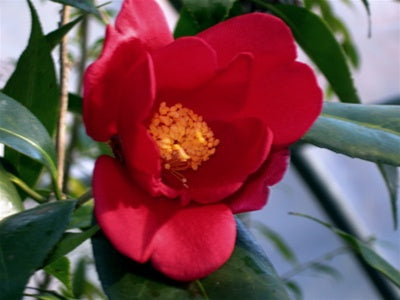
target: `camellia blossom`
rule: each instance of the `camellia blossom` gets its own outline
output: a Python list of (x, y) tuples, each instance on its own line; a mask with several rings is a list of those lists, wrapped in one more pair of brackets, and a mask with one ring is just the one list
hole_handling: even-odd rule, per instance
[(125, 0), (114, 26), (108, 25), (102, 55), (86, 71), (84, 82), (84, 121), (87, 132), (94, 140), (110, 143), (116, 157), (102, 156), (96, 162), (93, 179), (96, 219), (107, 237), (119, 252), (140, 263), (150, 261), (155, 268), (173, 279), (184, 281), (194, 280), (208, 275), (228, 260), (234, 248), (236, 236), (235, 214), (260, 209), (266, 204), (270, 186), (278, 182), (284, 174), (289, 158), (288, 146), (299, 139), (310, 127), (321, 111), (322, 94), (311, 68), (297, 61), (295, 45), (290, 29), (279, 19), (268, 14), (256, 13), (239, 16), (220, 23), (192, 37), (184, 37), (174, 40), (158, 4), (152, 0)]

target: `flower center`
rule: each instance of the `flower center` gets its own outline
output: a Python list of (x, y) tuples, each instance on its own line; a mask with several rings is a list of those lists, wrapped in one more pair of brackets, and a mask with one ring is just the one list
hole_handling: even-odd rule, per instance
[(196, 114), (191, 110), (184, 107), (179, 103), (172, 106), (168, 107), (165, 102), (161, 102), (158, 112), (154, 114), (149, 126), (149, 132), (153, 139), (159, 147), (164, 169), (171, 171), (171, 173), (185, 184), (186, 180), (179, 172), (189, 169), (197, 170), (203, 162), (207, 161), (211, 155), (215, 153), (219, 140), (214, 137), (214, 134), (202, 117)]

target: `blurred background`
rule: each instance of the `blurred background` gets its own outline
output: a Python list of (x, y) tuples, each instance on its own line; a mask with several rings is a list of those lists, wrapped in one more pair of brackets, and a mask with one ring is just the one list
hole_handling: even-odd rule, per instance
[[(324, 227), (307, 219), (289, 214), (289, 212), (303, 213), (327, 222), (331, 222), (295, 168), (291, 166), (282, 181), (272, 188), (268, 204), (263, 210), (246, 215), (245, 219), (255, 237), (260, 244), (280, 275), (293, 285), (292, 289), (300, 288), (303, 299), (366, 299), (381, 299), (352, 254), (348, 252), (337, 236)], [(394, 230), (388, 193), (383, 180), (375, 164), (351, 158), (322, 149), (308, 146), (304, 149), (304, 156), (312, 161), (312, 166), (316, 171), (319, 178), (328, 184), (330, 190), (339, 200), (338, 205), (349, 218), (356, 229), (365, 240), (371, 239), (378, 253), (400, 270), (400, 232)], [(368, 35), (368, 19), (361, 1), (350, 1), (332, 0), (328, 1), (334, 12), (346, 24), (358, 52), (359, 66), (353, 71), (354, 79), (363, 103), (382, 103), (400, 98), (400, 3), (390, 0), (370, 0), (371, 18), (371, 36)], [(25, 0), (0, 0), (0, 87), (2, 87), (13, 69), (14, 64), (27, 43), (30, 30), (30, 14)], [(44, 0), (34, 0), (33, 3), (37, 9), (45, 33), (53, 30), (58, 26), (60, 5)], [(85, 159), (74, 164), (72, 170), (74, 176), (84, 181), (91, 177), (92, 159)], [(92, 20), (89, 24), (89, 45), (99, 44), (104, 33), (104, 26), (99, 22)], [(173, 28), (177, 18), (176, 12), (164, 1), (160, 1), (169, 18), (169, 25)], [(87, 243), (72, 254), (78, 262), (82, 256), (89, 255), (86, 261), (90, 262), (90, 245)], [(79, 75), (75, 71), (70, 80), (71, 91), (78, 91)], [(122, 1), (112, 1), (109, 5), (112, 11), (118, 11)], [(76, 43), (71, 48), (71, 56), (79, 56), (79, 48)], [(91, 280), (97, 280), (95, 271), (89, 269)], [(70, 35), (72, 44), (77, 33), (73, 31)], [(307, 61), (306, 56), (300, 52), (300, 60)], [(58, 62), (58, 53), (54, 51), (55, 61)], [(325, 88), (327, 84), (321, 79), (321, 86)], [(93, 56), (99, 48), (93, 47)], [(283, 253), (290, 250), (294, 253)], [(281, 249), (275, 246), (281, 244)]]

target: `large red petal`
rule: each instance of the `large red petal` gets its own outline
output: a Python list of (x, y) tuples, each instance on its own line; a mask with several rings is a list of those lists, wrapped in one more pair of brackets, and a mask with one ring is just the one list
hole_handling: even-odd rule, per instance
[(223, 66), (229, 63), (238, 53), (245, 52), (251, 52), (255, 57), (256, 65), (273, 64), (279, 64), (286, 61), (291, 61), (295, 59), (296, 53), (293, 37), (288, 27), (279, 19), (271, 15), (259, 13), (254, 13), (236, 17), (220, 23), (198, 34), (198, 36), (204, 39), (214, 48), (218, 55), (219, 63)]
[(108, 25), (106, 35), (105, 44), (100, 58), (87, 69), (84, 79), (84, 89), (83, 116), (87, 132), (89, 136), (98, 141), (106, 141), (117, 132), (117, 128), (118, 111), (122, 91), (123, 92), (132, 85), (129, 79), (129, 75), (132, 71), (132, 67), (136, 65), (138, 57), (143, 57), (144, 51), (140, 41), (133, 39), (126, 39), (117, 33), (113, 27)]
[(288, 145), (299, 139), (311, 126), (320, 113), (322, 105), (322, 93), (317, 83), (314, 73), (307, 65), (297, 62), (293, 62), (274, 68), (267, 68), (255, 76), (251, 86), (249, 105), (247, 105), (244, 114), (258, 117), (262, 119), (274, 133), (274, 145)]
[(217, 68), (217, 63), (215, 51), (206, 43), (203, 40), (196, 37), (184, 37), (177, 40), (169, 45), (158, 50), (153, 53), (153, 57), (157, 82), (157, 87), (159, 90), (168, 89), (188, 89), (196, 87), (213, 76)]
[(144, 262), (151, 259), (155, 267), (170, 277), (178, 280), (189, 281), (208, 275), (222, 265), (229, 257), (233, 251), (236, 233), (234, 218), (229, 208), (225, 204), (220, 204), (201, 207), (197, 206), (190, 206), (182, 207), (177, 201), (163, 198), (154, 198), (145, 193), (129, 180), (122, 167), (116, 160), (110, 157), (104, 156), (99, 158), (96, 164), (93, 181), (93, 186), (95, 201), (95, 215), (102, 229), (115, 248), (123, 254), (139, 262)]
[(138, 38), (150, 50), (162, 47), (172, 42), (173, 38), (166, 21), (164, 14), (158, 4), (153, 0), (125, 0), (123, 4), (120, 12), (117, 17), (115, 26), (118, 31), (125, 36)]
[(235, 214), (257, 210), (261, 209), (267, 202), (269, 191), (268, 187), (275, 184), (281, 180), (287, 168), (289, 159), (289, 151), (285, 149), (279, 151), (271, 152), (263, 166), (255, 173), (250, 176), (240, 190), (226, 200), (226, 202)]
[(191, 109), (197, 114), (207, 120), (211, 119), (228, 120), (241, 115), (244, 107), (247, 103), (248, 93), (251, 80), (251, 74), (253, 67), (253, 58), (251, 54), (240, 54), (234, 58), (228, 66), (218, 71), (215, 76), (208, 81), (196, 88), (188, 91), (184, 90), (170, 89), (167, 91), (161, 92), (158, 96), (158, 102), (166, 102), (169, 107), (178, 102), (182, 103), (186, 107)]
[(234, 218), (229, 208), (223, 204), (212, 205), (193, 207), (190, 206), (176, 212), (162, 227), (155, 238), (154, 245), (154, 252), (152, 256), (152, 264), (159, 270), (174, 279), (184, 281), (190, 281), (207, 276), (223, 265), (229, 258), (233, 252), (236, 236), (236, 227)]
[(218, 201), (230, 195), (239, 189), (248, 176), (256, 171), (264, 162), (269, 152), (272, 141), (272, 135), (268, 128), (258, 119), (239, 119), (227, 123), (219, 121), (208, 122), (215, 135), (220, 141), (215, 153), (210, 159), (202, 164), (197, 171), (188, 170), (183, 173), (186, 177), (189, 188), (183, 190), (183, 198), (191, 199), (199, 203), (208, 203)]

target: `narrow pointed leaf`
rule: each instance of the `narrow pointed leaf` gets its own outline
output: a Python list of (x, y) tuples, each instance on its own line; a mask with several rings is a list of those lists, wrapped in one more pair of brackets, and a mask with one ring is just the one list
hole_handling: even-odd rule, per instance
[(49, 265), (47, 265), (44, 269), (47, 273), (53, 276), (59, 280), (65, 287), (69, 295), (72, 296), (72, 284), (71, 265), (69, 259), (66, 257), (62, 257), (60, 258)]
[(86, 16), (81, 16), (79, 17), (78, 17), (72, 21), (53, 31), (49, 33), (45, 36), (50, 49), (53, 50), (61, 41), (64, 36), (77, 24)]
[(99, 17), (101, 17), (101, 15), (95, 5), (94, 7), (93, 1), (87, 0), (51, 0), (51, 1), (66, 5), (69, 5), (89, 13), (91, 13)]
[(396, 166), (400, 166), (400, 106), (355, 105), (337, 104), (334, 105), (326, 103), (322, 114), (317, 120), (302, 140), (320, 147), (326, 148), (349, 156), (363, 159), (378, 163), (382, 163)]
[(381, 273), (397, 286), (400, 287), (400, 271), (396, 269), (380, 256), (367, 244), (359, 240), (351, 235), (336, 228), (329, 224), (310, 216), (303, 214), (295, 213), (291, 213), (294, 215), (300, 216), (314, 221), (326, 227), (331, 230), (337, 235), (344, 241), (352, 247), (353, 251), (361, 255), (366, 262), (373, 268)]
[(60, 238), (68, 223), (69, 218), (75, 205), (75, 202), (66, 200), (58, 202), (45, 204), (8, 217), (0, 222), (0, 294), (3, 299), (20, 299), (30, 276), (32, 275), (37, 268), (41, 266), (48, 253)]
[(56, 156), (53, 143), (49, 135), (44, 127), (36, 117), (27, 109), (22, 105), (13, 99), (0, 92), (0, 142), (13, 149), (39, 162), (47, 167), (50, 171), (53, 178), (56, 178)]
[[(5, 94), (20, 102), (36, 116), (44, 126), (49, 134), (52, 135), (56, 127), (59, 103), (58, 99), (59, 94), (54, 64), (51, 54), (51, 49), (47, 42), (46, 38), (43, 34), (39, 19), (35, 9), (30, 1), (28, 1), (32, 20), (31, 32), (28, 44), (26, 48), (18, 60), (15, 70), (6, 84), (3, 90)], [(19, 173), (20, 178), (29, 185), (33, 185), (36, 181), (41, 170), (41, 166), (34, 162), (9, 149), (5, 153), (6, 158), (12, 163)], [(22, 120), (14, 117), (14, 122), (19, 122)]]
[(232, 7), (237, 0), (183, 0), (183, 7), (181, 11), (179, 19), (174, 32), (175, 37), (193, 35), (210, 27), (222, 21), (227, 18)]
[(348, 64), (347, 64), (344, 52), (331, 31), (320, 17), (305, 8), (291, 5), (281, 5), (283, 4), (273, 5), (267, 4), (261, 1), (253, 1), (258, 3), (269, 10), (274, 14), (282, 19), (291, 29), (296, 40), (301, 47), (322, 72), (337, 95), (342, 102), (358, 103), (360, 100), (353, 82)]
[(378, 164), (378, 167), (384, 179), (387, 189), (388, 189), (390, 198), (392, 214), (394, 229), (397, 229), (398, 225), (398, 220), (397, 216), (398, 210), (398, 194), (399, 172), (397, 167), (396, 167), (384, 164)]
[(89, 229), (85, 231), (77, 233), (68, 232), (63, 234), (61, 239), (47, 258), (45, 264), (50, 264), (56, 261), (66, 255), (77, 247), (96, 233), (99, 229), (98, 225), (94, 225)]
[(123, 300), (128, 299), (171, 299), (244, 299), (248, 300), (257, 299), (277, 299), (281, 300), (288, 299), (288, 295), (283, 284), (265, 255), (249, 236), (243, 225), (238, 220), (238, 236), (235, 250), (230, 260), (218, 270), (205, 278), (191, 283), (182, 283), (173, 281), (163, 276), (151, 268), (150, 264), (140, 264), (128, 259), (117, 252), (100, 231), (92, 240), (96, 265), (103, 288), (109, 299)]
[(23, 210), (22, 202), (17, 191), (12, 183), (9, 179), (6, 172), (0, 162), (0, 220), (12, 214), (14, 214)]

